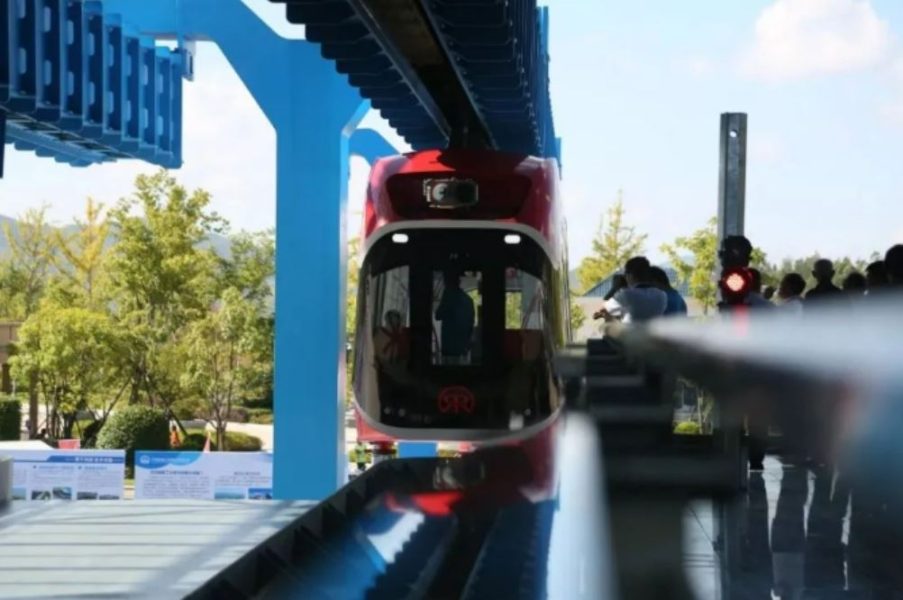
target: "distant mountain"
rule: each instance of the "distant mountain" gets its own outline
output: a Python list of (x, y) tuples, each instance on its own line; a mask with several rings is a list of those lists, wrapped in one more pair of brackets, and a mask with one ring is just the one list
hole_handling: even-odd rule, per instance
[[(226, 258), (230, 256), (230, 249), (231, 243), (228, 237), (217, 233), (211, 233), (205, 241), (200, 246), (204, 248), (212, 248), (217, 255), (221, 257)], [(18, 237), (18, 220), (4, 215), (0, 215), (0, 253), (0, 257), (5, 256), (10, 250), (9, 245), (4, 232), (7, 226), (10, 227), (14, 237)], [(70, 224), (59, 228), (65, 234), (77, 233), (78, 226), (74, 224)], [(111, 239), (108, 243), (111, 245), (116, 241)]]

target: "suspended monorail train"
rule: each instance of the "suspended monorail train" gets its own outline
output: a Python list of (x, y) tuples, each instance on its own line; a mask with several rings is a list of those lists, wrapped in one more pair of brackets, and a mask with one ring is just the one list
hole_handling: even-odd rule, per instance
[(362, 264), (359, 279), (353, 377), (354, 400), (366, 425), (396, 439), (469, 440), (528, 437), (557, 418), (563, 402), (563, 390), (553, 371), (553, 355), (570, 339), (566, 239), (558, 190), (558, 169), (555, 161), (491, 150), (428, 150), (382, 159), (373, 165), (365, 203)]

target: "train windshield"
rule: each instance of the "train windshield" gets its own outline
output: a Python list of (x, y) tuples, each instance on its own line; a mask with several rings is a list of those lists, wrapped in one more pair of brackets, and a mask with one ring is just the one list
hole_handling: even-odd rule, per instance
[(359, 286), (357, 337), (355, 347), (355, 396), (360, 407), (370, 420), (389, 428), (429, 430), (518, 430), (546, 419), (559, 407), (558, 385), (550, 370), (554, 351), (562, 342), (562, 311), (557, 282), (558, 275), (542, 248), (526, 235), (498, 229), (476, 230), (416, 229), (388, 234), (375, 243), (363, 264)]

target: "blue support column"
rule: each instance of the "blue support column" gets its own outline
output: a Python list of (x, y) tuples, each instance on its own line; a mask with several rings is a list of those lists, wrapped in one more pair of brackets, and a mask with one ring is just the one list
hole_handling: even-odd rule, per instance
[(362, 157), (371, 165), (377, 160), (384, 157), (400, 153), (388, 140), (378, 132), (372, 129), (358, 129), (353, 132), (350, 141), (350, 154)]
[(274, 413), (274, 496), (280, 499), (323, 499), (344, 481), (345, 468), (343, 415), (344, 383), (345, 222), (350, 136), (369, 106), (311, 43), (281, 39), (239, 0), (105, 0), (105, 10), (115, 11), (149, 35), (190, 40), (209, 40), (218, 44), (275, 129), (277, 141), (275, 408)]

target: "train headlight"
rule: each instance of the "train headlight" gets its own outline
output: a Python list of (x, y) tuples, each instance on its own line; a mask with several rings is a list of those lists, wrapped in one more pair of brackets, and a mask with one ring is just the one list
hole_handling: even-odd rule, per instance
[(428, 205), (435, 208), (452, 209), (474, 206), (478, 201), (478, 184), (474, 181), (449, 178), (441, 179), (426, 179), (423, 183), (423, 194)]

